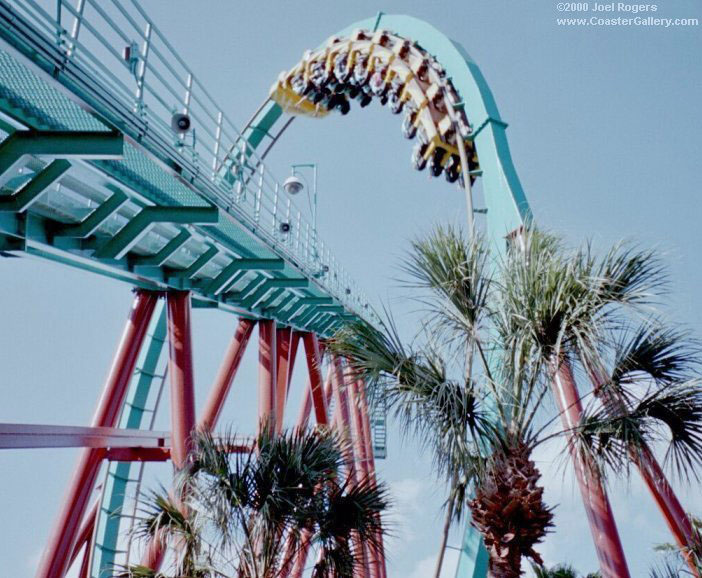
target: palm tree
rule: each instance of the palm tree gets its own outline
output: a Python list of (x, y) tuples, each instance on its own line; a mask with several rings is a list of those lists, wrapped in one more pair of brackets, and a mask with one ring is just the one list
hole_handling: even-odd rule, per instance
[[(688, 553), (697, 538), (690, 522), (650, 449), (659, 432), (649, 431), (653, 424), (664, 425), (670, 435), (668, 459), (678, 477), (694, 477), (702, 454), (701, 408), (693, 396), (688, 399), (688, 392), (699, 388), (694, 377), (699, 367), (699, 345), (678, 329), (669, 327), (656, 316), (654, 304), (664, 297), (666, 278), (660, 262), (652, 252), (618, 244), (599, 259), (588, 245), (570, 253), (554, 238), (531, 233), (524, 236), (522, 251), (510, 251), (507, 257), (502, 295), (511, 325), (512, 339), (519, 343), (527, 336), (534, 352), (549, 368), (556, 403), (572, 400), (569, 408), (560, 403), (564, 424), (579, 423), (581, 450), (571, 447), (584, 498), (601, 487), (604, 469), (628, 476), (630, 463), (635, 465), (661, 508), (680, 549), (684, 552), (695, 576), (701, 576), (692, 557)], [(587, 414), (582, 413), (572, 368), (578, 368), (589, 377), (600, 405)], [(598, 513), (588, 510), (593, 519)], [(596, 522), (606, 521), (602, 515)]]
[[(138, 532), (144, 537), (162, 536), (173, 544), (177, 553), (172, 576), (194, 578), (236, 577), (241, 578), (274, 578), (288, 571), (295, 555), (303, 546), (301, 536), (308, 534), (311, 545), (318, 545), (321, 553), (313, 571), (314, 578), (351, 577), (361, 561), (363, 547), (375, 550), (379, 549), (378, 537), (381, 531), (379, 515), (388, 505), (385, 487), (369, 479), (353, 480), (348, 471), (343, 472), (343, 445), (338, 436), (327, 431), (295, 431), (273, 436), (264, 428), (250, 452), (232, 454), (233, 439), (216, 440), (207, 432), (196, 434), (192, 467), (183, 473), (179, 489), (181, 499), (178, 503), (162, 490), (151, 494)], [(144, 567), (132, 567), (125, 575), (132, 577), (151, 576)]]
[[(488, 549), (490, 576), (515, 577), (521, 574), (521, 559), (525, 556), (541, 564), (534, 547), (543, 539), (552, 522), (552, 511), (543, 501), (540, 474), (530, 457), (537, 446), (555, 437), (564, 437), (590, 493), (601, 491), (605, 473), (626, 474), (631, 452), (641, 452), (653, 442), (667, 443), (669, 459), (682, 472), (699, 465), (702, 454), (702, 394), (697, 382), (689, 379), (696, 350), (680, 333), (665, 328), (661, 321), (625, 322), (621, 310), (648, 304), (650, 291), (660, 287), (660, 272), (649, 254), (620, 248), (597, 260), (587, 248), (568, 253), (556, 238), (533, 231), (524, 233), (520, 248), (513, 246), (503, 258), (492, 254), (483, 240), (465, 241), (459, 231), (440, 227), (426, 239), (414, 243), (404, 266), (426, 312), (422, 332), (407, 345), (400, 337), (390, 313), (377, 329), (359, 321), (342, 329), (329, 344), (332, 351), (349, 359), (350, 366), (370, 383), (370, 395), (382, 395), (404, 429), (432, 451), (437, 473), (448, 482), (447, 520), (435, 576), (439, 576), (445, 542), (452, 521), (460, 519), (467, 504)], [(587, 371), (595, 368), (611, 377), (597, 386), (616, 390), (616, 403), (606, 396), (577, 396), (554, 412), (549, 400), (553, 382), (565, 371)], [(563, 415), (568, 416), (559, 430), (553, 423)], [(574, 419), (571, 405), (577, 405), (583, 414)], [(658, 425), (668, 426), (671, 437), (667, 439)], [(472, 486), (474, 498), (465, 500)]]

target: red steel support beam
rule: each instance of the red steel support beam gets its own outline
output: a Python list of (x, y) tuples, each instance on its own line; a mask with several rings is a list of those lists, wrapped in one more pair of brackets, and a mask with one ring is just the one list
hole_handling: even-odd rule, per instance
[[(37, 578), (62, 578), (66, 571), (77, 537), (77, 533), (88, 504), (99, 471), (103, 449), (87, 449), (82, 452), (76, 469), (62, 504), (62, 508), (37, 571)], [(138, 290), (136, 294), (129, 318), (120, 342), (92, 422), (94, 427), (115, 427), (137, 359), (143, 341), (158, 298), (156, 293)]]
[(291, 328), (282, 328), (277, 329), (276, 340), (277, 362), (276, 375), (277, 382), (276, 391), (276, 419), (275, 430), (278, 435), (283, 429), (286, 402), (297, 350), (297, 345), (299, 341), (299, 336), (293, 332)]
[[(636, 465), (647, 487), (664, 518), (668, 527), (674, 538), (694, 577), (701, 578), (700, 570), (691, 553), (691, 549), (695, 544), (697, 539), (695, 531), (690, 520), (650, 448), (645, 443), (640, 450), (631, 449), (629, 453), (632, 460)], [(590, 375), (594, 389), (595, 395), (606, 403), (622, 406), (625, 402), (619, 398), (617, 394), (604, 387), (608, 379), (603, 369), (599, 369), (596, 374), (593, 370)]]
[[(353, 440), (356, 458), (356, 475), (357, 483), (361, 483), (368, 479), (368, 458), (365, 437), (363, 418), (361, 411), (361, 401), (359, 389), (359, 383), (351, 371), (347, 370), (346, 376), (346, 381), (349, 390), (351, 417), (352, 415), (354, 433)], [(365, 574), (368, 578), (374, 578), (374, 572), (375, 568), (371, 568), (372, 555), (367, 544), (363, 544), (363, 558)]]
[[(304, 429), (308, 426), (309, 420), (312, 410), (313, 405), (312, 396), (312, 389), (308, 378), (306, 387), (303, 394), (303, 398), (298, 415), (296, 427)], [(331, 397), (331, 384), (332, 368), (329, 367), (324, 387), (326, 404), (328, 407)]]
[(85, 548), (79, 571), (78, 578), (88, 578), (90, 560), (91, 556), (91, 546), (94, 532), (95, 528), (94, 522), (89, 531), (85, 541)]
[(367, 448), (361, 396), (360, 388), (362, 387), (360, 381), (355, 379), (353, 375), (348, 375), (348, 380), (351, 404), (351, 413), (353, 420), (355, 436), (354, 437), (354, 443), (358, 466), (357, 469), (357, 479), (360, 481), (364, 478), (369, 475), (369, 458)]
[[(348, 473), (354, 486), (362, 482), (363, 478), (363, 466), (357, 462), (365, 453), (362, 449), (362, 426), (359, 422), (358, 406), (356, 405), (352, 387), (355, 381), (351, 369), (344, 366), (341, 358), (334, 356), (332, 360), (335, 378), (332, 382), (334, 386), (334, 393), (338, 410), (339, 424), (342, 430), (342, 437), (349, 445), (347, 452)], [(357, 536), (354, 536), (361, 559), (361, 566), (354, 571), (357, 578), (370, 578), (369, 554), (365, 544), (357, 540)]]
[[(333, 359), (329, 368), (326, 383), (322, 387), (321, 380), (321, 355), (318, 351), (323, 348), (323, 344), (319, 344), (315, 334), (304, 334), (314, 337), (316, 344), (317, 354), (313, 363), (310, 362), (309, 352), (311, 348), (306, 347), (308, 366), (310, 373), (310, 381), (298, 423), (298, 427), (304, 427), (308, 421), (315, 391), (311, 385), (313, 377), (312, 369), (315, 369), (320, 378), (318, 394), (324, 404), (324, 422), (320, 422), (318, 415), (317, 424), (329, 425), (329, 419), (327, 411), (332, 395), (340, 394), (344, 390), (335, 384), (342, 384), (343, 374), (336, 371), (337, 363)], [(295, 558), (289, 574), (290, 578), (301, 578), (304, 570), (310, 547), (310, 534), (307, 530), (302, 535), (300, 550)], [(348, 428), (350, 421), (344, 419), (344, 413), (341, 408), (342, 402), (338, 401), (334, 419), (335, 426), (342, 430)], [(346, 463), (354, 467), (354, 454), (347, 451), (345, 457)], [(283, 572), (279, 578), (287, 578), (287, 572)], [(346, 405), (348, 410), (348, 398)], [(315, 402), (315, 408), (319, 407)]]
[(195, 427), (195, 408), (191, 330), (191, 317), (190, 296), (189, 292), (181, 291), (168, 292), (167, 300), (168, 312), (169, 357), (169, 366), (172, 428), (171, 435), (171, 456), (175, 468), (182, 469), (186, 464), (192, 444), (192, 433)]
[[(316, 379), (316, 393), (318, 400), (321, 396), (322, 404), (321, 411), (318, 411), (315, 403), (315, 414), (318, 425), (328, 425), (328, 420), (325, 388), (321, 385), (321, 355), (323, 346), (319, 343), (315, 335), (308, 333), (301, 334), (305, 347), (309, 378), (303, 397), (303, 401), (297, 419), (296, 428), (303, 429), (307, 427), (312, 409), (315, 390), (314, 384)], [(311, 533), (307, 530), (303, 530), (301, 537), (301, 542), (299, 550), (295, 555), (292, 550), (293, 545), (291, 540), (287, 540), (284, 560), (292, 559), (292, 563), (282, 569), (279, 578), (301, 578), (309, 552)], [(327, 389), (331, 392), (331, 374), (332, 370), (330, 366), (327, 384)]]
[[(286, 404), (290, 390), (292, 379), (293, 372), (298, 351), (300, 342), (300, 335), (297, 331), (292, 331), (291, 336), (290, 356), (290, 361), (289, 365), (287, 390), (286, 395)], [(320, 354), (322, 353), (322, 349), (320, 349)]]
[[(589, 463), (574, 450), (572, 454), (575, 471), (589, 523), (603, 578), (629, 578), (629, 571), (610, 504), (602, 481)], [(553, 360), (550, 365), (552, 375), (551, 384), (564, 429), (569, 432), (580, 424), (583, 411), (574, 376), (568, 363), (564, 361)]]
[(78, 537), (74, 546), (73, 552), (69, 561), (68, 568), (71, 568), (82, 548), (86, 544), (91, 542), (93, 533), (99, 507), (100, 500), (96, 500), (90, 510), (88, 514), (86, 514), (85, 519), (78, 533)]
[[(366, 448), (366, 465), (369, 478), (374, 482), (376, 481), (375, 462), (373, 452), (372, 438), (368, 403), (367, 403), (365, 383), (363, 381), (359, 381), (360, 412), (362, 417), (364, 437), (364, 441)], [(379, 549), (370, 549), (370, 559), (375, 578), (386, 578), (386, 569), (384, 552), (383, 537), (381, 532), (378, 537)]]
[(206, 403), (199, 421), (199, 429), (212, 431), (216, 424), (227, 397), (254, 328), (255, 321), (242, 318), (239, 323), (229, 346)]
[(336, 404), (336, 412), (338, 416), (337, 427), (339, 428), (342, 441), (345, 442), (344, 455), (349, 474), (353, 480), (356, 478), (356, 468), (355, 463), (354, 448), (352, 444), (352, 427), (347, 388), (344, 377), (344, 370), (341, 359), (337, 356), (333, 356), (331, 361), (333, 369), (332, 378), (332, 390)]
[(309, 376), (310, 388), (316, 420), (319, 425), (327, 425), (329, 418), (327, 414), (327, 407), (326, 398), (324, 394), (321, 373), (321, 357), (319, 343), (316, 335), (311, 333), (304, 333), (302, 337), (304, 344)]
[(276, 390), (277, 386), (276, 369), (277, 354), (276, 349), (276, 322), (272, 320), (260, 320), (258, 324), (259, 330), (259, 404), (258, 408), (259, 428), (267, 427), (274, 431), (276, 420)]
[[(191, 326), (191, 312), (190, 293), (186, 291), (171, 291), (167, 295), (169, 354), (169, 369), (171, 412), (171, 459), (176, 470), (186, 467), (192, 444), (192, 433), (195, 427), (195, 410)], [(162, 537), (158, 535), (148, 543), (140, 564), (157, 571), (163, 562), (166, 546)]]
[(11, 424), (1, 423), (0, 428), (0, 449), (66, 448), (71, 447), (92, 448), (161, 447), (165, 445), (166, 433), (109, 427), (88, 427), (53, 425), (37, 424)]

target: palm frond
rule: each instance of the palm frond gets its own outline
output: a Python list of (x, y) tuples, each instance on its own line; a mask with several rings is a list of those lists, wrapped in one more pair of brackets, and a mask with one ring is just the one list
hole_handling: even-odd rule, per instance
[(192, 541), (196, 536), (197, 532), (194, 527), (192, 518), (184, 513), (183, 505), (170, 496), (167, 490), (162, 486), (157, 490), (150, 490), (141, 500), (140, 511), (143, 515), (135, 527), (136, 536), (155, 537), (159, 532), (163, 532), (168, 536), (180, 537)]
[(376, 383), (387, 375), (394, 375), (401, 371), (403, 361), (409, 357), (401, 340), (391, 315), (386, 312), (385, 320), (380, 317), (377, 328), (361, 320), (350, 322), (337, 332), (327, 343), (327, 350), (339, 356), (347, 358), (350, 368), (361, 378), (370, 384)]
[(439, 226), (426, 238), (414, 241), (402, 267), (409, 278), (408, 286), (429, 291), (429, 296), (414, 298), (425, 305), (436, 332), (451, 339), (475, 333), (487, 311), (487, 303), (491, 281), (487, 265), (488, 252), (485, 242), (478, 236), (472, 241), (467, 240), (460, 230), (450, 226), (446, 227)]
[(534, 573), (535, 578), (578, 578), (579, 575), (577, 571), (573, 566), (565, 564), (561, 564), (548, 568), (532, 564), (532, 570)]
[(702, 385), (700, 380), (692, 380), (682, 383), (678, 383), (658, 389), (640, 401), (634, 411), (636, 415), (651, 420), (660, 425), (666, 426), (669, 437), (668, 448), (666, 452), (666, 462), (671, 465), (679, 478), (687, 480), (691, 478), (699, 480), (699, 469), (702, 464)]
[(165, 574), (161, 573), (142, 565), (133, 565), (116, 571), (115, 578), (167, 578)]
[(349, 478), (342, 484), (331, 484), (325, 491), (325, 500), (323, 516), (319, 521), (319, 540), (325, 544), (342, 537), (350, 538), (353, 532), (364, 542), (376, 545), (378, 537), (382, 532), (386, 532), (387, 528), (380, 523), (380, 514), (389, 507), (390, 503), (387, 489), (384, 484), (379, 484), (367, 478), (357, 483)]
[(617, 344), (614, 365), (611, 375), (612, 384), (620, 385), (626, 380), (630, 381), (643, 374), (655, 380), (668, 383), (683, 381), (689, 379), (700, 364), (700, 348), (698, 343), (691, 338), (687, 332), (676, 328), (667, 327), (657, 320), (653, 319), (640, 325), (632, 331), (624, 333)]
[(666, 286), (668, 281), (665, 269), (656, 251), (647, 249), (640, 249), (634, 245), (621, 243), (612, 248), (592, 269), (592, 274), (599, 296), (604, 302), (612, 304), (641, 306), (650, 304), (656, 300), (662, 289)]
[(681, 574), (681, 565), (669, 559), (666, 559), (659, 562), (650, 569), (649, 578), (680, 578)]
[(647, 446), (663, 444), (667, 447), (666, 461), (681, 479), (699, 478), (699, 469), (702, 464), (702, 389), (698, 380), (681, 383), (652, 385), (648, 393), (638, 399), (633, 399), (624, 404), (608, 404), (586, 409), (582, 421), (574, 431), (571, 441), (579, 452), (587, 454), (602, 466), (603, 471), (608, 470), (620, 474), (628, 474), (632, 451), (640, 450)]

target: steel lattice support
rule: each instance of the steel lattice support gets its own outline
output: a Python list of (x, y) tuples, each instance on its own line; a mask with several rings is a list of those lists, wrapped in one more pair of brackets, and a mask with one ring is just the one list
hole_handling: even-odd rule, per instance
[[(62, 508), (55, 526), (51, 534), (37, 573), (38, 578), (60, 578), (65, 574), (75, 546), (78, 531), (89, 501), (99, 470), (104, 453), (103, 449), (84, 449), (63, 502)], [(137, 291), (130, 315), (119, 345), (92, 422), (94, 427), (115, 427), (126, 393), (127, 387), (136, 363), (137, 357), (145, 335), (158, 298), (154, 292)]]
[[(60, 520), (60, 524), (72, 523), (70, 535), (63, 533), (56, 555), (44, 557), (46, 561), (55, 560), (53, 567), (44, 565), (41, 576), (61, 577), (84, 550), (78, 576), (87, 577), (90, 570), (90, 546), (100, 508), (94, 506), (86, 516), (87, 502), (103, 459), (123, 461), (161, 461), (172, 459), (176, 470), (186, 466), (192, 442), (191, 436), (195, 426), (194, 380), (192, 354), (190, 293), (181, 291), (167, 293), (170, 392), (172, 429), (170, 433), (119, 429), (115, 427), (131, 376), (158, 297), (155, 293), (139, 292), (122, 339), (91, 427), (0, 425), (1, 442), (7, 447), (40, 447), (77, 446), (85, 448)], [(260, 393), (259, 407), (261, 422), (275, 425), (275, 431), (280, 432), (299, 340), (304, 342), (308, 379), (297, 427), (306, 427), (313, 408), (318, 425), (329, 425), (328, 408), (333, 396), (336, 406), (334, 423), (348, 444), (345, 453), (346, 468), (357, 484), (372, 472), (368, 456), (371, 451), (366, 411), (358, 402), (358, 397), (340, 359), (332, 358), (326, 383), (322, 381), (321, 365), (324, 346), (313, 333), (297, 333), (289, 328), (276, 328), (274, 321), (259, 321), (259, 371)], [(256, 322), (242, 318), (236, 329), (199, 421), (201, 429), (213, 430), (217, 422)], [(311, 534), (305, 534), (297, 554), (288, 548), (292, 562), (282, 575), (301, 577), (309, 551)], [(162, 565), (166, 551), (165, 541), (158, 537), (147, 544), (141, 564), (156, 570)], [(362, 546), (363, 563), (357, 574), (361, 578), (382, 578), (381, 560)], [(246, 444), (231, 451), (247, 451)]]

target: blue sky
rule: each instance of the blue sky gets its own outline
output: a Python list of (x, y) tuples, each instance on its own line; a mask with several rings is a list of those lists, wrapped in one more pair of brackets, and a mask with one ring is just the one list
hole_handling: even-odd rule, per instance
[[(661, 249), (672, 274), (671, 317), (702, 335), (702, 318), (698, 296), (702, 282), (699, 167), (702, 156), (702, 28), (577, 28), (556, 26), (556, 2), (517, 2), (513, 0), (421, 2), (297, 2), (237, 3), (221, 0), (148, 0), (142, 4), (236, 123), (243, 124), (261, 102), (278, 73), (336, 31), (379, 10), (422, 17), (465, 46), (485, 74), (506, 122), (513, 159), (538, 223), (575, 243), (590, 237), (602, 245), (627, 237)], [(284, 176), (290, 163), (315, 162), (319, 164), (320, 234), (367, 293), (388, 302), (409, 320), (413, 319), (402, 289), (397, 289), (397, 262), (409, 240), (439, 222), (465, 222), (463, 195), (448, 184), (409, 169), (410, 145), (401, 137), (398, 119), (375, 105), (323, 121), (300, 119), (268, 157), (276, 174)], [(2, 376), (0, 380), (0, 422), (87, 424), (132, 298), (127, 286), (40, 260), (0, 260)], [(75, 459), (75, 451), (1, 452), (0, 559), (8, 576), (31, 575)], [(389, 550), (390, 576), (417, 578), (429, 575), (439, 538), (442, 489), (431, 476), (428, 460), (392, 433), (388, 458), (379, 468), (395, 494), (394, 533)], [(569, 471), (552, 467), (557, 448), (547, 448), (539, 457), (548, 488), (546, 500), (557, 507), (556, 529), (541, 549), (548, 562), (570, 561), (586, 572), (597, 568), (582, 508)], [(614, 487), (611, 494), (633, 576), (645, 576), (653, 544), (668, 539), (663, 523), (638, 479)], [(202, 401), (235, 325), (235, 318), (217, 312), (196, 311), (194, 337), (198, 400)], [(255, 402), (255, 359), (248, 356), (223, 417), (239, 431), (252, 431)], [(702, 17), (699, 0), (666, 0), (657, 5), (660, 17)], [(680, 487), (685, 507), (702, 513), (699, 487)], [(155, 473), (166, 481), (167, 469)]]

